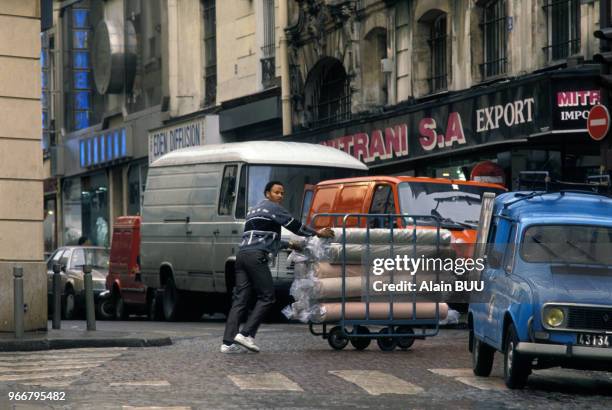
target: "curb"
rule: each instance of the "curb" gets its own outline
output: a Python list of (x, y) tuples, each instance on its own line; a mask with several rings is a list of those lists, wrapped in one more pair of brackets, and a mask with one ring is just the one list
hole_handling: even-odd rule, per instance
[(141, 338), (100, 339), (52, 339), (30, 340), (20, 340), (0, 341), (0, 352), (34, 351), (79, 348), (98, 348), (121, 347), (155, 347), (168, 346), (173, 344), (171, 337), (162, 337), (149, 339)]

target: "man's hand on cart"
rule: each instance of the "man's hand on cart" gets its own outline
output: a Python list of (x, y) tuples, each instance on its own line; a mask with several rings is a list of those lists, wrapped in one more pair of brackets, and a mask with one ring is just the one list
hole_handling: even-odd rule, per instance
[(317, 232), (317, 236), (323, 238), (333, 238), (334, 236), (334, 232), (331, 228), (327, 227), (325, 228), (319, 229)]

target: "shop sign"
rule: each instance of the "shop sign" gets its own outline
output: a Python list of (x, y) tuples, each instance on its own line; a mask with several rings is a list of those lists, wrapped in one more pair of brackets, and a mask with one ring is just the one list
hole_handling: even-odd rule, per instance
[(120, 128), (108, 130), (83, 139), (79, 140), (79, 163), (81, 168), (89, 168), (99, 166), (104, 166), (108, 164), (119, 160), (128, 159), (132, 155), (129, 135), (129, 128), (122, 127)]
[(149, 163), (151, 163), (166, 153), (179, 149), (195, 146), (199, 146), (204, 144), (205, 125), (205, 118), (201, 118), (189, 122), (185, 122), (177, 125), (156, 130), (149, 132)]
[(560, 116), (561, 121), (567, 121), (586, 120), (591, 107), (598, 104), (600, 101), (600, 90), (580, 90), (578, 91), (563, 91), (557, 92), (556, 101)]
[[(444, 151), (452, 151), (458, 148), (522, 137), (540, 131), (540, 126), (550, 126), (550, 114), (537, 112), (547, 105), (542, 102), (549, 94), (549, 83), (537, 83), (517, 86), (453, 101), (443, 105), (431, 105), (423, 109), (391, 118), (372, 122), (365, 127), (362, 125), (352, 126), (332, 131), (330, 136), (341, 135), (334, 138), (328, 138), (318, 143), (341, 149), (370, 166), (410, 157), (413, 158)], [(545, 124), (537, 123), (536, 118), (544, 118)]]
[(593, 75), (589, 73), (578, 74), (555, 76), (549, 74), (540, 75), (513, 83), (500, 83), (493, 86), (449, 95), (436, 101), (431, 101), (412, 106), (404, 113), (377, 119), (366, 123), (358, 121), (330, 131), (323, 135), (312, 135), (310, 141), (341, 149), (372, 167), (403, 160), (417, 158), (445, 152), (451, 153), (460, 148), (508, 142), (514, 139), (523, 139), (556, 131), (567, 133), (586, 133), (588, 115), (591, 108), (600, 103), (601, 91), (594, 86)]

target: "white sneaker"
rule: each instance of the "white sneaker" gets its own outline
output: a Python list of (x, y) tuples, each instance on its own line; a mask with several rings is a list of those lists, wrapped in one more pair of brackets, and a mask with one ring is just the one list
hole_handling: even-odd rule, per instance
[(221, 353), (230, 354), (242, 353), (245, 352), (239, 345), (234, 343), (235, 344), (230, 345), (222, 344), (220, 349)]
[(245, 336), (240, 333), (239, 333), (234, 337), (234, 342), (249, 350), (254, 352), (258, 352), (260, 351), (259, 346), (255, 345), (254, 340), (253, 338), (249, 336)]

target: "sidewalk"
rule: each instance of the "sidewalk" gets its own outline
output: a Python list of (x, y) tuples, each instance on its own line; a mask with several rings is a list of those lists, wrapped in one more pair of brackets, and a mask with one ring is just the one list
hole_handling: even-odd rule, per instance
[(47, 332), (40, 331), (36, 332), (26, 332), (21, 340), (16, 339), (14, 333), (0, 333), (0, 352), (49, 350), (54, 349), (87, 348), (130, 347), (143, 347), (166, 346), (172, 344), (172, 340), (169, 336), (157, 333), (149, 332), (106, 330), (86, 331), (83, 325), (75, 326), (68, 323), (62, 323), (62, 330), (52, 330), (50, 321)]

